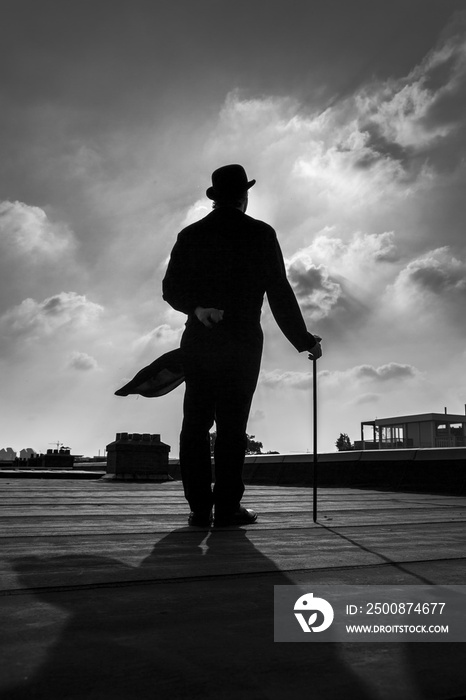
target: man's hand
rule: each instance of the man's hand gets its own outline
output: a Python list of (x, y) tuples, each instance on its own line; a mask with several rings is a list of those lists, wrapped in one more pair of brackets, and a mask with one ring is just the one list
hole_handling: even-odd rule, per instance
[(212, 328), (214, 323), (216, 324), (223, 320), (224, 311), (214, 308), (206, 308), (198, 306), (195, 310), (195, 314), (198, 319), (202, 324), (208, 328)]
[(318, 359), (322, 356), (322, 352), (321, 343), (322, 338), (316, 335), (312, 335), (316, 341), (316, 345), (312, 347), (313, 348), (307, 352), (309, 352), (308, 359), (312, 360), (316, 360)]

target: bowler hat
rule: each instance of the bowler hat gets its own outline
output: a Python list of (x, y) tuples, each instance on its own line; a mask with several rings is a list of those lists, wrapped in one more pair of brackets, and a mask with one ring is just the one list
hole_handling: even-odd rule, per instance
[(238, 196), (244, 193), (256, 183), (256, 179), (249, 181), (244, 168), (241, 165), (235, 164), (220, 167), (212, 173), (212, 186), (207, 189), (206, 194), (209, 199), (216, 200), (227, 197)]

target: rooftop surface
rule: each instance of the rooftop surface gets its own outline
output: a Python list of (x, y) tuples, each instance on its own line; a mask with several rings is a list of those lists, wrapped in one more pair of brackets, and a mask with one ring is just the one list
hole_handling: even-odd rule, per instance
[(259, 512), (259, 523), (248, 527), (211, 530), (187, 527), (187, 509), (179, 482), (153, 484), (128, 482), (3, 478), (1, 483), (1, 636), (0, 695), (1, 699), (175, 699), (249, 700), (314, 699), (403, 700), (462, 698), (466, 696), (465, 644), (444, 643), (277, 643), (273, 641), (273, 585), (465, 584), (466, 577), (466, 497), (350, 489), (320, 489), (318, 523), (312, 522), (312, 489), (249, 485), (243, 503)]

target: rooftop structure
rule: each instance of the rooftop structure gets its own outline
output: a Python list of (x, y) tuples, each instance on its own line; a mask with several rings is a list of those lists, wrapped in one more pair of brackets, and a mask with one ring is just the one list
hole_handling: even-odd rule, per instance
[[(355, 441), (355, 449), (395, 449), (418, 448), (438, 448), (461, 447), (466, 446), (466, 415), (458, 414), (450, 414), (446, 413), (430, 413), (384, 418), (361, 422), (361, 441)], [(366, 438), (365, 430), (366, 426), (372, 429), (372, 435), (370, 439)]]

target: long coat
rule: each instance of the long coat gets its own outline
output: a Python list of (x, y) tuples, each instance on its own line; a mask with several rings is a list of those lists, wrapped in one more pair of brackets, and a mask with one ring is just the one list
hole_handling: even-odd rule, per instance
[(282, 253), (274, 229), (264, 222), (256, 220), (237, 209), (229, 207), (222, 207), (214, 210), (201, 220), (187, 227), (180, 232), (173, 250), (163, 283), (163, 298), (174, 308), (188, 315), (187, 328), (198, 323), (193, 311), (198, 306), (225, 310), (222, 324), (229, 326), (234, 333), (242, 334), (259, 326), (264, 294), (266, 294), (274, 317), (283, 333), (299, 352), (309, 349), (316, 343), (308, 332), (294, 293), (287, 279)]
[[(294, 293), (287, 279), (283, 257), (274, 229), (266, 223), (254, 219), (235, 208), (223, 207), (214, 210), (201, 220), (183, 229), (178, 235), (163, 282), (163, 297), (172, 307), (188, 315), (184, 337), (186, 346), (204, 346), (205, 355), (209, 355), (212, 348), (210, 341), (214, 336), (195, 318), (194, 311), (197, 306), (218, 308), (224, 310), (224, 317), (219, 326), (226, 343), (241, 344), (241, 357), (246, 361), (249, 354), (257, 366), (262, 348), (262, 332), (260, 326), (261, 307), (266, 293), (274, 317), (283, 333), (299, 352), (310, 349), (316, 342), (307, 330)], [(120, 396), (139, 394), (148, 397), (162, 396), (181, 384), (184, 380), (183, 355), (179, 349), (164, 355), (138, 372), (130, 382), (115, 393)]]

